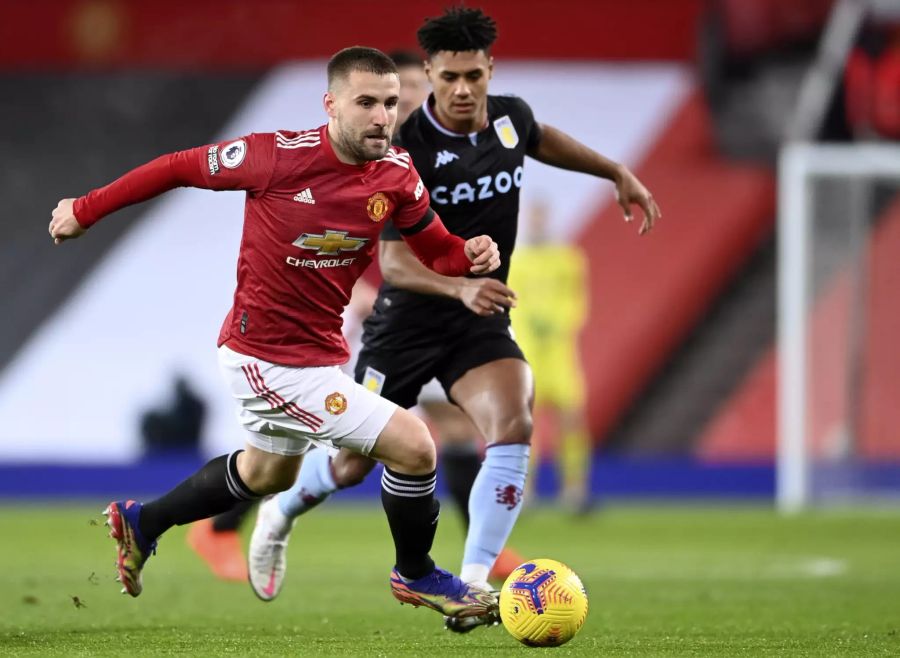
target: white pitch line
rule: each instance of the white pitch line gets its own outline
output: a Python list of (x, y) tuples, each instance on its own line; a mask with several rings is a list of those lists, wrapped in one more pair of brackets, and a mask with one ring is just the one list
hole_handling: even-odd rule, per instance
[(583, 569), (579, 572), (585, 577), (600, 579), (641, 581), (646, 580), (682, 581), (690, 580), (707, 581), (816, 579), (842, 576), (850, 570), (847, 560), (821, 556), (780, 556), (768, 561), (763, 558), (747, 560), (700, 564), (692, 562), (665, 561), (649, 558), (646, 565), (639, 566), (629, 565), (625, 566), (615, 565), (591, 569)]

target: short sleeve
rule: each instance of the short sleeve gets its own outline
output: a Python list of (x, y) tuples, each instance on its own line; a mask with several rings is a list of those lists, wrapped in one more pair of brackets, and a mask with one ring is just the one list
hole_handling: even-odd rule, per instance
[(526, 152), (531, 152), (537, 148), (541, 139), (541, 134), (540, 125), (536, 121), (532, 110), (528, 104), (521, 98), (516, 98), (516, 102), (523, 123), (525, 135)]
[(246, 136), (208, 145), (205, 149), (205, 162), (201, 163), (204, 178), (209, 188), (216, 190), (245, 190), (258, 194), (264, 191), (268, 186), (273, 174), (275, 165), (275, 139), (273, 133), (254, 133)]
[(392, 228), (400, 231), (411, 228), (420, 222), (430, 209), (430, 196), (420, 176), (414, 166), (410, 164), (409, 171), (398, 193), (397, 209), (392, 216)]

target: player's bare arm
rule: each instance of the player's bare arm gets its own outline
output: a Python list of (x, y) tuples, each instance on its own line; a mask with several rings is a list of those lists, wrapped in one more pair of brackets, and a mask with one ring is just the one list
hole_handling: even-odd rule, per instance
[(541, 123), (541, 139), (536, 149), (528, 154), (541, 162), (557, 167), (589, 174), (610, 180), (615, 184), (618, 204), (623, 208), (626, 221), (630, 222), (633, 218), (631, 207), (634, 203), (641, 208), (644, 218), (639, 230), (640, 235), (647, 233), (662, 216), (658, 205), (651, 194), (635, 175), (624, 165), (609, 159), (556, 128)]
[(86, 230), (78, 222), (75, 216), (73, 208), (75, 199), (70, 198), (60, 200), (56, 207), (51, 214), (52, 218), (49, 227), (49, 233), (55, 244), (59, 244), (68, 239), (74, 239), (82, 235)]
[(498, 280), (490, 278), (451, 277), (438, 274), (423, 265), (403, 241), (387, 240), (380, 244), (379, 261), (383, 277), (392, 285), (425, 294), (441, 296), (459, 300), (470, 310), (478, 316), (487, 316), (501, 313), (517, 304), (515, 292)]

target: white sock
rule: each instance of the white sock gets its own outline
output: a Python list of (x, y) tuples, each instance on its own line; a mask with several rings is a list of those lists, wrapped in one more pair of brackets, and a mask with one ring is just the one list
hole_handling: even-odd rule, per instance
[(487, 575), (511, 533), (520, 511), (522, 495), (527, 473), (530, 448), (527, 444), (502, 444), (489, 446), (486, 451), (486, 455), (472, 488), (469, 501), (470, 523), (464, 551), (462, 579), (467, 582), (486, 581)]
[(486, 565), (476, 564), (463, 564), (460, 574), (460, 579), (466, 583), (480, 586), (489, 589), (488, 578), (490, 567)]
[(281, 511), (288, 519), (292, 519), (307, 512), (322, 502), (337, 489), (331, 471), (331, 458), (327, 450), (315, 448), (305, 454), (301, 466), (296, 482), (292, 487), (277, 496), (278, 504)]

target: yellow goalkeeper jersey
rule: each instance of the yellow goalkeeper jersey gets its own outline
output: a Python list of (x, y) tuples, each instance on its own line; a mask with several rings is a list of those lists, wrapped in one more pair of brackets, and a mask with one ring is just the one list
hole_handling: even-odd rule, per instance
[(517, 306), (511, 313), (512, 325), (518, 342), (534, 371), (537, 400), (564, 406), (580, 404), (584, 395), (584, 385), (578, 357), (578, 334), (586, 318), (586, 263), (582, 251), (576, 246), (561, 244), (541, 244), (516, 247), (512, 257), (508, 285), (518, 296)]

